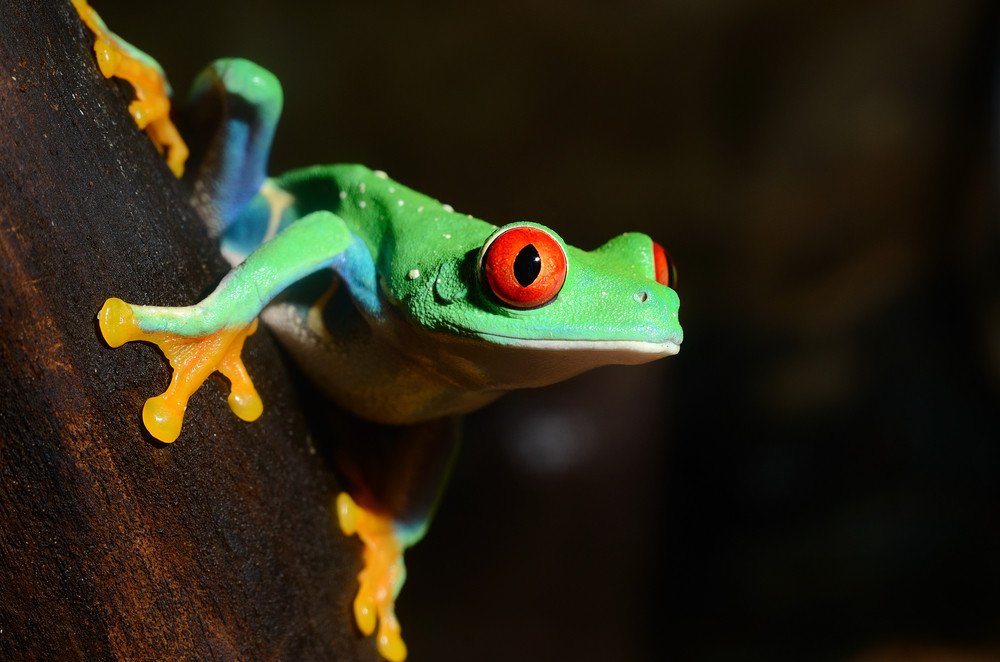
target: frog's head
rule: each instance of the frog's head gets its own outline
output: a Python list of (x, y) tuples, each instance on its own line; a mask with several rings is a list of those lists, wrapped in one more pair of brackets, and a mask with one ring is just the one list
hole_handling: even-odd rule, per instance
[(462, 384), (501, 391), (550, 384), (601, 365), (643, 363), (677, 353), (683, 335), (678, 319), (679, 298), (673, 288), (673, 269), (668, 254), (645, 234), (624, 233), (591, 252), (568, 246), (556, 233), (540, 224), (521, 222), (494, 229), (486, 224), (464, 236), (451, 236), (435, 253), (433, 262), (426, 253), (422, 262), (429, 278), (418, 278), (412, 269), (404, 276), (399, 262), (397, 283), (410, 279), (399, 296), (391, 296), (406, 315), (431, 336), (440, 352), (433, 352), (436, 365)]

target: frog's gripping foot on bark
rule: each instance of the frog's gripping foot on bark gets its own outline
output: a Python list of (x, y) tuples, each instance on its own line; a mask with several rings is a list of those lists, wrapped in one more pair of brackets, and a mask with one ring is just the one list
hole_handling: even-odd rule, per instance
[(372, 635), (378, 623), (377, 647), (380, 654), (391, 662), (400, 662), (406, 658), (407, 650), (401, 636), (400, 625), (395, 614), (395, 600), (405, 580), (406, 573), (403, 557), (404, 545), (395, 528), (392, 518), (366, 509), (356, 504), (346, 492), (337, 496), (336, 507), (340, 528), (347, 536), (357, 533), (364, 545), (363, 558), (364, 566), (358, 577), (360, 587), (353, 604), (356, 624), (363, 634)]
[(170, 90), (162, 70), (152, 58), (109, 30), (95, 10), (84, 0), (71, 0), (84, 23), (95, 36), (94, 50), (101, 73), (106, 78), (115, 77), (128, 82), (133, 88), (135, 96), (128, 109), (139, 128), (144, 129), (158, 150), (165, 155), (168, 166), (176, 177), (182, 177), (189, 150), (170, 118)]
[(169, 324), (158, 324), (158, 320), (179, 309), (132, 306), (117, 298), (111, 298), (106, 301), (99, 315), (99, 325), (105, 341), (112, 347), (118, 347), (128, 342), (140, 340), (157, 344), (174, 370), (170, 384), (165, 393), (147, 400), (143, 409), (143, 422), (153, 436), (163, 442), (173, 442), (179, 436), (188, 399), (212, 372), (219, 371), (231, 381), (231, 392), (228, 401), (233, 412), (240, 418), (247, 421), (257, 420), (262, 411), (262, 402), (253, 385), (240, 356), (245, 339), (256, 331), (257, 325), (256, 317), (249, 324), (224, 326), (213, 332), (201, 335), (189, 335), (164, 329)]

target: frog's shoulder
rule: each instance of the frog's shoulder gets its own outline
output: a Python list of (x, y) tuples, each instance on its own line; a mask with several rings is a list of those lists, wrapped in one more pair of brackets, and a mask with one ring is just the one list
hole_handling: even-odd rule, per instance
[[(364, 165), (352, 163), (338, 163), (334, 164), (314, 165), (289, 171), (271, 180), (280, 187), (299, 196), (308, 196), (313, 194), (328, 195), (332, 192), (338, 193), (341, 200), (348, 198), (355, 199), (356, 202), (389, 199), (399, 192), (406, 197), (420, 197), (425, 202), (437, 202), (389, 178), (384, 171), (371, 169)], [(363, 209), (367, 204), (359, 206)]]
[(308, 166), (288, 171), (270, 179), (286, 190), (300, 190), (312, 187), (328, 188), (332, 187), (338, 190), (346, 190), (362, 182), (366, 182), (376, 178), (375, 172), (365, 166), (358, 164), (343, 164), (338, 163)]

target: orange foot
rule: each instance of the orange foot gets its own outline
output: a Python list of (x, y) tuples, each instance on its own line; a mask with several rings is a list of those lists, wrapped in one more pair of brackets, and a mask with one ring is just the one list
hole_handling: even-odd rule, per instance
[(126, 43), (109, 30), (97, 13), (85, 0), (71, 0), (84, 23), (95, 35), (94, 49), (101, 72), (106, 78), (117, 77), (127, 81), (134, 88), (135, 98), (129, 105), (129, 111), (140, 129), (144, 129), (161, 153), (165, 152), (168, 166), (177, 178), (182, 176), (189, 151), (175, 126), (169, 118), (169, 89), (161, 69), (150, 57)]
[(400, 626), (395, 614), (395, 600), (405, 580), (406, 571), (403, 559), (403, 547), (395, 531), (391, 518), (359, 507), (347, 493), (340, 493), (336, 503), (339, 525), (346, 535), (358, 534), (364, 545), (364, 567), (358, 576), (360, 587), (354, 602), (354, 612), (357, 625), (364, 635), (372, 634), (378, 621), (377, 647), (380, 654), (390, 662), (400, 662), (406, 658), (407, 650), (400, 633)]
[(217, 370), (231, 381), (231, 391), (228, 400), (231, 409), (240, 419), (254, 421), (262, 414), (262, 402), (253, 385), (240, 356), (245, 339), (256, 331), (258, 323), (256, 317), (249, 325), (224, 327), (207, 336), (189, 337), (162, 331), (147, 331), (140, 327), (130, 305), (116, 297), (106, 301), (99, 315), (99, 323), (104, 340), (112, 347), (118, 347), (127, 342), (139, 340), (154, 343), (160, 347), (174, 371), (169, 387), (163, 394), (146, 400), (143, 410), (143, 422), (153, 436), (162, 442), (173, 442), (179, 436), (188, 399), (212, 372)]

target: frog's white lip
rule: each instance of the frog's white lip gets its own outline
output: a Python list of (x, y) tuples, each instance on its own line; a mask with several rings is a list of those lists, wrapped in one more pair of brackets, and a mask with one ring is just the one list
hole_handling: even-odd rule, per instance
[(658, 341), (604, 340), (535, 339), (528, 339), (492, 334), (482, 333), (481, 335), (507, 342), (523, 349), (534, 349), (550, 351), (591, 351), (611, 354), (644, 356), (648, 361), (657, 356), (669, 356), (679, 353), (679, 343), (673, 340)]

